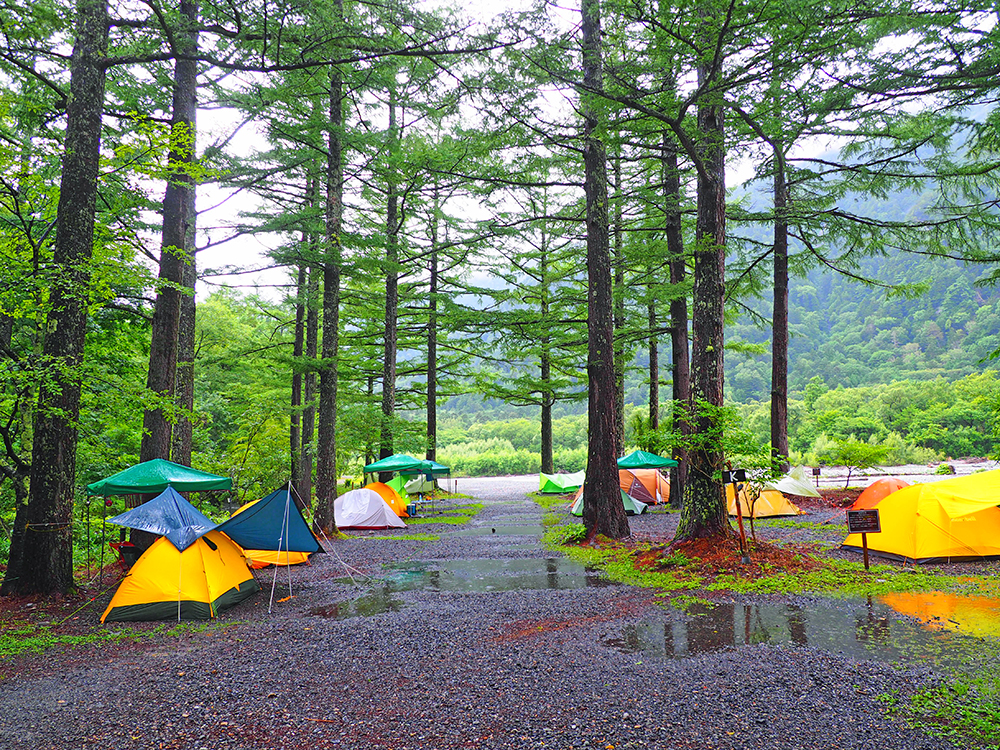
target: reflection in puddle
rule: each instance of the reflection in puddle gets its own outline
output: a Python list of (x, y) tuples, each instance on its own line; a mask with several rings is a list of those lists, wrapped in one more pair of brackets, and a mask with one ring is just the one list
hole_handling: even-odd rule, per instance
[[(959, 632), (944, 632), (938, 627), (929, 627), (908, 617), (892, 606), (890, 596), (882, 600), (813, 600), (804, 604), (740, 603), (696, 604), (689, 608), (689, 618), (671, 618), (668, 614), (625, 625), (619, 636), (604, 639), (605, 644), (620, 651), (664, 657), (686, 657), (728, 648), (761, 644), (812, 647), (861, 659), (877, 659), (883, 661), (926, 661), (941, 666), (959, 667), (982, 645), (980, 641), (960, 635), (960, 631), (971, 632), (971, 628), (956, 627)], [(1000, 630), (1000, 626), (994, 621), (993, 631)]]
[(374, 592), (365, 596), (355, 599), (314, 608), (308, 611), (308, 615), (340, 620), (355, 617), (371, 616), (388, 612), (400, 611), (404, 603), (399, 599), (391, 597), (387, 591), (383, 590)]
[(405, 563), (391, 566), (385, 585), (389, 591), (442, 591), (475, 592), (554, 589), (575, 589), (611, 585), (600, 578), (598, 573), (565, 558), (527, 559), (471, 559)]
[[(312, 609), (307, 614), (332, 619), (344, 619), (352, 617), (368, 616), (401, 610), (405, 603), (391, 594), (404, 591), (493, 592), (528, 590), (578, 589), (614, 585), (600, 578), (598, 573), (579, 564), (563, 558), (527, 559), (505, 559), (453, 560), (404, 563), (391, 566), (386, 576), (372, 593), (359, 598)], [(338, 579), (343, 583), (350, 583), (348, 579)]]
[(483, 526), (464, 529), (450, 533), (449, 536), (453, 537), (498, 535), (499, 536), (525, 536), (540, 537), (545, 531), (543, 527), (539, 525), (495, 525), (493, 526)]

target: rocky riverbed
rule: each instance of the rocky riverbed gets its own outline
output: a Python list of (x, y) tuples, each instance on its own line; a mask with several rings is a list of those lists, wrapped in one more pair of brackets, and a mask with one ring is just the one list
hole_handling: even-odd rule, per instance
[[(186, 625), (173, 635), (155, 623), (95, 625), (109, 593), (75, 615), (63, 627), (151, 633), (148, 638), (52, 650), (0, 663), (0, 747), (10, 750), (200, 749), (341, 748), (445, 749), (460, 748), (758, 748), (762, 749), (941, 748), (942, 743), (888, 715), (881, 695), (907, 696), (941, 678), (933, 658), (913, 659), (900, 652), (879, 652), (879, 628), (892, 626), (882, 609), (868, 607), (868, 620), (846, 605), (772, 596), (763, 602), (734, 597), (720, 599), (722, 617), (658, 606), (651, 591), (612, 584), (545, 549), (540, 542), (543, 510), (526, 496), (538, 479), (459, 480), (459, 489), (485, 507), (466, 525), (414, 524), (404, 533), (439, 537), (400, 539), (400, 532), (361, 532), (332, 544), (310, 565), (259, 574), (264, 591), (205, 627)], [(668, 538), (677, 515), (655, 511), (630, 521), (635, 535)], [(843, 524), (842, 510), (816, 504), (806, 518)], [(825, 532), (800, 528), (769, 529), (768, 534), (811, 536)]]

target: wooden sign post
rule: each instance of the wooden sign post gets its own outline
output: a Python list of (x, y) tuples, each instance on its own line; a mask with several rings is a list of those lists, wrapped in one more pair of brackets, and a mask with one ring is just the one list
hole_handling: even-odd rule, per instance
[(741, 564), (750, 564), (745, 535), (740, 497), (741, 485), (738, 483), (746, 481), (746, 473), (744, 469), (729, 469), (731, 470), (722, 472), (723, 484), (733, 484), (736, 505), (740, 539), (740, 545), (742, 557)]
[(867, 533), (881, 533), (879, 513), (877, 508), (857, 510), (846, 510), (849, 534), (860, 533), (862, 538), (864, 565), (865, 570), (869, 570), (869, 559), (867, 543)]

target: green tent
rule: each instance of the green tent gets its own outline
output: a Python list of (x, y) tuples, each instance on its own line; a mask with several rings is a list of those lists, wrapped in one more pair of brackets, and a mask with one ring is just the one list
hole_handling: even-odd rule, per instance
[(132, 494), (151, 494), (163, 492), (167, 487), (172, 487), (176, 492), (219, 490), (229, 490), (232, 486), (232, 479), (201, 471), (162, 459), (154, 459), (133, 466), (104, 479), (88, 485), (87, 490), (88, 495), (108, 496)]
[(421, 467), (417, 470), (411, 469), (406, 469), (400, 470), (400, 473), (406, 475), (422, 474), (434, 476), (445, 474), (450, 474), (450, 467), (444, 465), (432, 460), (424, 460)]
[(363, 469), (363, 473), (373, 473), (386, 471), (390, 472), (394, 471), (403, 472), (409, 470), (408, 473), (420, 473), (430, 471), (430, 462), (424, 461), (405, 454), (395, 454), (367, 465)]
[(395, 491), (400, 497), (404, 499), (404, 505), (407, 496), (406, 483), (406, 478), (401, 475), (395, 477), (386, 484)]
[(539, 492), (545, 494), (563, 494), (576, 491), (584, 483), (585, 473), (581, 471), (573, 474), (540, 474), (540, 487)]
[[(624, 507), (627, 515), (640, 515), (648, 509), (646, 504), (631, 497), (623, 490), (620, 490)], [(571, 514), (575, 516), (583, 516), (583, 495), (582, 491), (571, 507)]]
[(630, 469), (650, 469), (676, 467), (678, 462), (670, 458), (666, 458), (650, 452), (637, 450), (617, 460), (617, 464), (619, 468)]

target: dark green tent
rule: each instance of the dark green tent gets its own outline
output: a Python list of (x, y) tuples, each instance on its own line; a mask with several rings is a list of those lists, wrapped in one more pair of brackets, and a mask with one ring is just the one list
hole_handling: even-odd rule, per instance
[(671, 458), (666, 458), (650, 452), (637, 450), (617, 460), (618, 467), (624, 469), (651, 469), (675, 467), (679, 464)]
[(431, 462), (421, 460), (405, 454), (394, 454), (394, 455), (381, 459), (371, 464), (367, 465), (363, 468), (363, 473), (371, 473), (387, 471), (394, 471), (412, 473), (428, 473), (431, 468)]
[(162, 459), (154, 459), (133, 466), (97, 482), (88, 485), (87, 492), (91, 495), (107, 496), (133, 494), (151, 494), (163, 492), (168, 486), (179, 492), (192, 491), (227, 490), (231, 488), (233, 481), (229, 478), (211, 474)]

